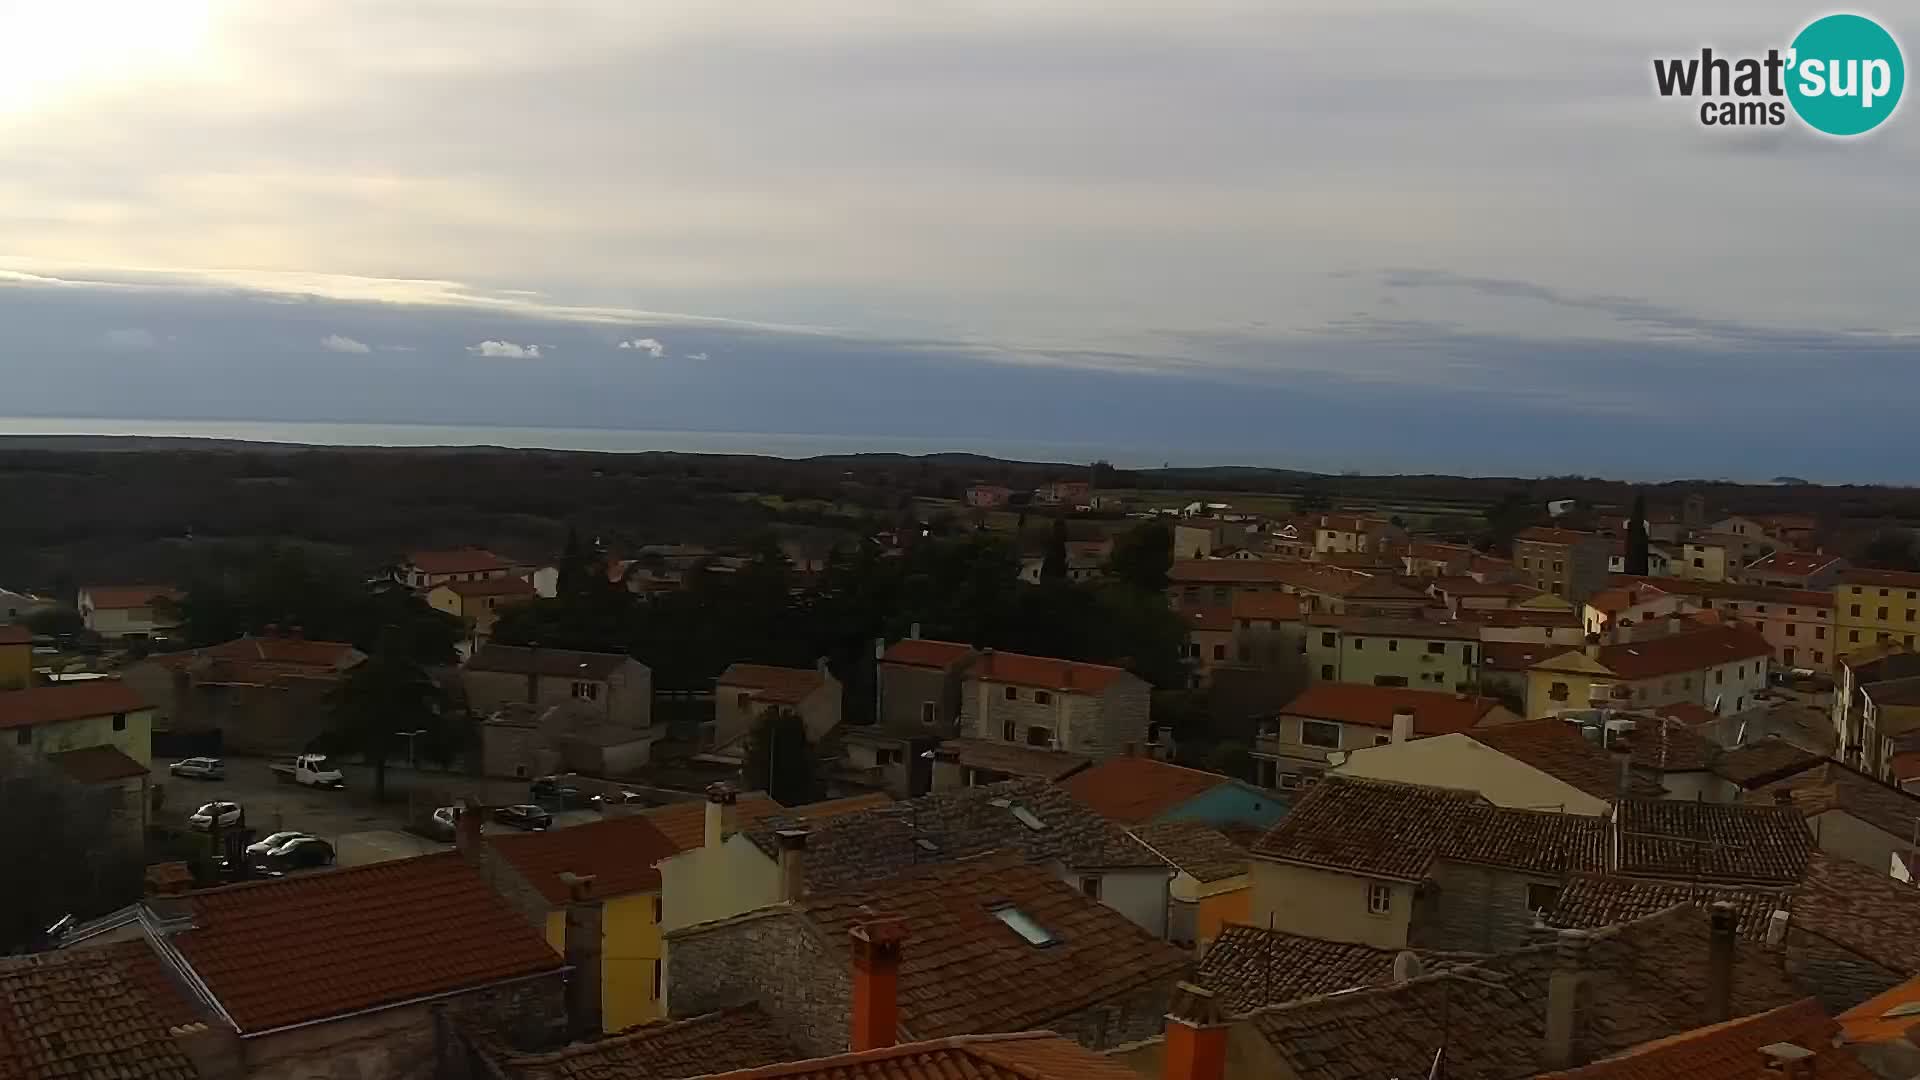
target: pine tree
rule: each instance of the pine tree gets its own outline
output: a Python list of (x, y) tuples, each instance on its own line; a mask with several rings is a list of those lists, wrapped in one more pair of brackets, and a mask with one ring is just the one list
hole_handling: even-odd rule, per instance
[(1068, 575), (1067, 550), (1067, 528), (1064, 518), (1056, 518), (1042, 565), (1040, 575), (1042, 581), (1065, 581)]
[(1650, 545), (1646, 521), (1645, 494), (1636, 494), (1628, 527), (1627, 549), (1624, 568), (1626, 573), (1643, 576), (1649, 574)]

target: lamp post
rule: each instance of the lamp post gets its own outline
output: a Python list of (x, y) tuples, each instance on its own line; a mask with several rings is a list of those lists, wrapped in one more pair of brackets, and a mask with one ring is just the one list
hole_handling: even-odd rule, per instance
[(393, 733), (397, 736), (405, 737), (408, 741), (409, 753), (409, 769), (417, 769), (417, 760), (415, 754), (415, 737), (426, 734), (426, 729), (417, 729), (409, 731), (401, 731)]

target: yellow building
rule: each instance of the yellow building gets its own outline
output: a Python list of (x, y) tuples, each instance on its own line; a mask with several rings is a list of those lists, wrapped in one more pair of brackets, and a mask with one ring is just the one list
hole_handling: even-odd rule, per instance
[(1147, 825), (1134, 829), (1132, 834), (1179, 871), (1169, 884), (1171, 906), (1167, 939), (1175, 944), (1191, 946), (1203, 954), (1227, 924), (1248, 922), (1252, 897), (1250, 869), (1246, 852), (1217, 830), (1194, 820)]
[(490, 638), (500, 612), (509, 607), (536, 598), (535, 588), (528, 580), (511, 575), (477, 580), (451, 581), (434, 586), (426, 595), (429, 606), (463, 620), (468, 627), (470, 638), (476, 642), (483, 642)]
[(1850, 569), (1842, 572), (1833, 590), (1836, 654), (1841, 655), (1884, 642), (1920, 648), (1920, 573), (1863, 569)]
[(1481, 662), (1478, 626), (1470, 624), (1437, 622), (1423, 619), (1335, 615), (1310, 616), (1306, 625), (1307, 668), (1309, 680), (1456, 692), (1477, 692)]
[(1599, 707), (1642, 709), (1684, 703), (1696, 704), (1724, 716), (1748, 709), (1765, 689), (1772, 646), (1756, 631), (1740, 626), (1703, 628), (1690, 624), (1680, 632), (1661, 637), (1567, 651), (1535, 664), (1527, 673), (1527, 719), (1531, 719)]
[(601, 821), (544, 832), (487, 836), (491, 852), (515, 872), (518, 882), (495, 879), (495, 886), (536, 919), (551, 947), (564, 955), (566, 910), (569, 894), (561, 874), (593, 878), (592, 893), (602, 906), (602, 1006), (604, 1031), (616, 1031), (662, 1017), (661, 878), (655, 864), (679, 851), (673, 840), (642, 816), (611, 817)]
[(151, 764), (152, 709), (138, 694), (117, 679), (101, 679), (0, 692), (0, 753), (23, 753), (43, 757), (57, 753), (103, 746), (114, 747), (144, 767)]
[(0, 625), (0, 691), (26, 689), (31, 682), (32, 670), (31, 635), (26, 626)]

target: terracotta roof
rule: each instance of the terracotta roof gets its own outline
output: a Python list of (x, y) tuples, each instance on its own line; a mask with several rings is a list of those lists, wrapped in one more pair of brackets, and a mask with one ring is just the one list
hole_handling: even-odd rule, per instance
[(1234, 628), (1234, 617), (1230, 607), (1196, 607), (1182, 610), (1176, 613), (1189, 631), (1198, 631), (1231, 632)]
[(165, 585), (139, 585), (117, 586), (96, 585), (82, 587), (77, 591), (84, 593), (95, 610), (129, 610), (149, 607), (155, 599), (164, 598), (178, 601), (183, 595), (180, 590)]
[(1675, 772), (1708, 771), (1721, 752), (1718, 746), (1697, 732), (1694, 725), (1680, 718), (1635, 715), (1623, 718), (1632, 719), (1635, 725), (1629, 736), (1632, 761), (1636, 767), (1663, 773)]
[(1872, 870), (1848, 859), (1814, 852), (1804, 879), (1794, 891), (1791, 922), (1795, 929), (1820, 936), (1876, 964), (1908, 976), (1920, 975), (1920, 889), (1894, 879), (1886, 870)]
[[(1072, 869), (1161, 869), (1172, 875), (1165, 862), (1116, 824), (1100, 816), (1053, 783), (1023, 778), (987, 785), (953, 789), (839, 816), (812, 829), (802, 863), (809, 886), (832, 889), (887, 876), (921, 864), (954, 861), (994, 851), (1018, 852), (1035, 862), (1058, 862)], [(771, 832), (772, 821), (757, 825), (750, 835)]]
[(1812, 590), (1732, 582), (1675, 579), (1663, 589), (1670, 594), (1703, 599), (1740, 601), (1820, 608), (1831, 608), (1834, 602), (1833, 593), (1825, 590)]
[(1213, 883), (1247, 875), (1249, 866), (1247, 851), (1218, 830), (1199, 822), (1168, 822), (1142, 826), (1132, 831), (1136, 837), (1178, 869), (1202, 883)]
[(443, 583), (436, 588), (445, 588), (463, 597), (506, 596), (536, 596), (536, 591), (530, 580), (510, 575), (488, 579), (452, 581)]
[(31, 629), (23, 625), (11, 624), (0, 624), (0, 645), (13, 645), (30, 644), (32, 639)]
[(1169, 581), (1177, 584), (1204, 583), (1232, 584), (1237, 583), (1291, 583), (1305, 575), (1304, 563), (1271, 559), (1177, 559), (1169, 570)]
[(756, 1005), (744, 1005), (689, 1018), (646, 1023), (604, 1038), (572, 1044), (550, 1052), (501, 1055), (492, 1062), (507, 1080), (682, 1080), (728, 1070), (753, 1068), (793, 1060), (798, 1051), (767, 1015)]
[(569, 891), (558, 875), (565, 873), (595, 877), (594, 892), (606, 898), (659, 890), (661, 882), (656, 863), (680, 851), (674, 841), (643, 816), (631, 814), (543, 832), (487, 835), (487, 842), (553, 907), (565, 905)]
[(276, 664), (337, 669), (353, 666), (362, 656), (351, 643), (312, 640), (296, 637), (250, 635), (181, 655), (245, 661), (261, 661)]
[(1767, 1074), (1760, 1048), (1776, 1044), (1791, 1044), (1812, 1054), (1798, 1063), (1802, 1074), (1828, 1080), (1871, 1080), (1874, 1076), (1848, 1048), (1834, 1046), (1841, 1027), (1811, 998), (1776, 1009), (1700, 1028), (1637, 1046), (1625, 1053), (1570, 1070), (1542, 1074), (1535, 1080), (1671, 1080), (1680, 1076), (1692, 1080), (1750, 1080)]
[(1479, 627), (1449, 621), (1445, 622), (1414, 617), (1403, 618), (1349, 615), (1312, 615), (1307, 618), (1308, 627), (1336, 630), (1344, 634), (1363, 636), (1383, 636), (1460, 641), (1478, 641)]
[(1593, 533), (1558, 528), (1535, 526), (1523, 530), (1515, 536), (1516, 541), (1560, 545), (1573, 545), (1591, 541), (1605, 542), (1605, 538)]
[(1733, 905), (1736, 913), (1736, 932), (1742, 939), (1757, 943), (1765, 941), (1773, 912), (1791, 910), (1791, 889), (1743, 885), (1721, 885), (1589, 873), (1569, 875), (1545, 921), (1552, 927), (1574, 929), (1595, 929), (1644, 918), (1681, 904), (1704, 908), (1723, 902)]
[(1697, 728), (1705, 724), (1717, 722), (1722, 718), (1707, 707), (1691, 702), (1682, 702), (1653, 707), (1650, 711), (1659, 716), (1676, 720), (1691, 727)]
[(1817, 766), (1826, 759), (1779, 738), (1770, 736), (1760, 741), (1723, 751), (1713, 765), (1713, 772), (1744, 789), (1760, 787)]
[[(1492, 749), (1547, 774), (1591, 796), (1611, 802), (1619, 797), (1621, 769), (1614, 755), (1586, 738), (1577, 726), (1557, 718), (1547, 718), (1476, 729), (1465, 734)], [(1665, 791), (1659, 784), (1635, 777), (1630, 794), (1659, 798)]]
[(1093, 759), (1087, 755), (985, 739), (951, 738), (942, 741), (938, 750), (941, 755), (951, 754), (962, 766), (1003, 774), (1010, 777), (1031, 777), (1055, 781), (1078, 774), (1091, 765)]
[(1116, 682), (1126, 679), (1140, 680), (1118, 667), (998, 651), (986, 651), (969, 674), (968, 678), (993, 683), (1006, 683), (1066, 692), (1101, 693)]
[(1407, 554), (1413, 558), (1427, 560), (1449, 560), (1455, 558), (1465, 558), (1470, 559), (1479, 554), (1475, 548), (1465, 545), (1423, 540), (1413, 540), (1409, 542)]
[(1070, 794), (1105, 817), (1126, 824), (1144, 824), (1204, 793), (1231, 781), (1230, 777), (1143, 757), (1122, 757), (1108, 760), (1076, 774), (1062, 784)]
[(816, 668), (793, 668), (743, 663), (733, 663), (715, 679), (716, 687), (744, 687), (752, 690), (755, 700), (784, 704), (798, 704), (826, 685), (826, 676)]
[[(1545, 1034), (1548, 984), (1556, 964), (1556, 945), (1545, 943), (1397, 984), (1291, 1002), (1254, 1011), (1247, 1021), (1291, 1074), (1321, 1080), (1373, 1080), (1426, 1077), (1437, 1048), (1446, 1046), (1445, 1075), (1452, 1080), (1515, 1080), (1538, 1073)], [(1691, 1028), (1706, 1011), (1709, 939), (1706, 914), (1683, 906), (1639, 921), (1588, 933), (1586, 940), (1587, 993), (1577, 1043), (1587, 1055), (1606, 1056)], [(1763, 949), (1743, 942), (1736, 945), (1731, 1007), (1741, 1013), (1759, 1012), (1798, 1000), (1802, 996)]]
[(48, 754), (47, 760), (76, 782), (90, 785), (147, 776), (148, 768), (110, 744)]
[(1479, 610), (1464, 609), (1456, 616), (1463, 621), (1472, 621), (1497, 628), (1560, 628), (1579, 627), (1583, 625), (1580, 615), (1570, 609), (1555, 610), (1507, 608), (1505, 609)]
[(960, 1036), (715, 1075), (707, 1080), (1142, 1080), (1139, 1073), (1115, 1059), (1102, 1056), (1048, 1031), (1012, 1034)]
[(1840, 584), (1909, 589), (1920, 589), (1920, 573), (1862, 568), (1851, 568), (1841, 572), (1838, 578)]
[(1297, 594), (1266, 592), (1259, 593), (1237, 592), (1231, 597), (1230, 612), (1235, 619), (1283, 621), (1298, 620), (1301, 615), (1301, 599)]
[(975, 651), (972, 646), (962, 643), (912, 638), (907, 638), (895, 642), (888, 647), (883, 657), (885, 662), (946, 670), (971, 657)]
[[(837, 817), (891, 804), (891, 798), (882, 792), (787, 807), (763, 795), (743, 795), (737, 799), (734, 809), (734, 827), (736, 831), (752, 831), (753, 827), (771, 819), (815, 823), (830, 821)], [(641, 815), (670, 840), (679, 851), (702, 847), (704, 843), (706, 801), (701, 800), (681, 802), (646, 811)]]
[(150, 705), (136, 692), (118, 679), (99, 679), (80, 682), (68, 682), (0, 693), (0, 729), (55, 723), (150, 709)]
[(1920, 817), (1920, 798), (1836, 762), (1828, 761), (1764, 785), (1746, 796), (1747, 801), (1758, 804), (1775, 803), (1775, 792), (1786, 791), (1791, 794), (1793, 807), (1809, 818), (1833, 810), (1843, 811), (1904, 842), (1910, 842)]
[(1540, 594), (1538, 589), (1516, 583), (1504, 582), (1484, 582), (1471, 577), (1453, 576), (1430, 579), (1429, 587), (1456, 596), (1489, 596), (1528, 597)]
[(489, 644), (478, 649), (465, 665), (467, 670), (486, 672), (603, 681), (630, 659), (626, 654), (607, 653)]
[(1508, 867), (1516, 870), (1554, 874), (1604, 866), (1606, 824), (1596, 817), (1494, 807), (1476, 792), (1330, 776), (1322, 780), (1253, 846), (1255, 856), (1406, 881), (1421, 881), (1435, 859)]
[[(1765, 659), (1771, 655), (1771, 646), (1756, 632), (1737, 627), (1693, 630), (1643, 641), (1601, 646), (1598, 661), (1622, 679), (1639, 680), (1696, 671), (1712, 666), (1749, 659)], [(1580, 653), (1577, 648), (1567, 652)]]
[(118, 968), (104, 949), (0, 958), (0, 1077), (16, 1080), (199, 1080), (200, 1074), (176, 1042), (163, 1015), (136, 982)]
[(1811, 835), (1797, 811), (1790, 807), (1631, 799), (1616, 807), (1616, 867), (1621, 873), (1674, 879), (1787, 885), (1802, 880), (1813, 845)]
[(1911, 1033), (1920, 1019), (1915, 1015), (1920, 1013), (1920, 979), (1909, 979), (1839, 1014), (1837, 1019), (1846, 1042), (1857, 1044), (1905, 1040), (1912, 1041)]
[(1619, 613), (1640, 604), (1652, 602), (1672, 595), (1663, 590), (1652, 586), (1630, 586), (1603, 589), (1593, 594), (1586, 602), (1587, 606), (1610, 615)]
[(406, 566), (428, 574), (479, 573), (511, 569), (512, 563), (487, 550), (474, 548), (446, 551), (418, 551), (406, 555)]
[(1478, 726), (1492, 710), (1503, 707), (1497, 699), (1406, 688), (1383, 687), (1318, 681), (1279, 710), (1281, 714), (1391, 729), (1394, 712), (1405, 709), (1414, 712), (1414, 733), (1423, 736), (1465, 731)]
[(1565, 645), (1527, 642), (1484, 641), (1481, 646), (1482, 667), (1489, 670), (1518, 672), (1526, 670), (1547, 659), (1565, 654), (1569, 647)]
[[(898, 994), (901, 1028), (919, 1038), (1034, 1028), (1149, 984), (1175, 981), (1186, 967), (1186, 955), (1149, 934), (1119, 912), (1081, 893), (1048, 869), (1012, 855), (993, 855), (916, 868), (888, 879), (809, 896), (799, 907), (832, 950), (849, 952), (849, 928), (879, 912), (904, 919), (911, 937), (901, 959)], [(1055, 938), (1054, 944), (1037, 947), (1001, 921), (994, 912), (1011, 905)]]
[[(450, 852), (187, 894), (194, 926), (169, 938), (243, 1035), (560, 970), (563, 962), (542, 937), (457, 853)], [(325, 956), (325, 963), (309, 963), (315, 947)]]
[(1837, 555), (1780, 550), (1766, 554), (1747, 565), (1747, 570), (1766, 570), (1798, 576), (1810, 575), (1841, 561)]
[(1263, 1006), (1391, 982), (1395, 951), (1301, 936), (1251, 925), (1225, 924), (1200, 960), (1196, 981), (1216, 993), (1223, 1008), (1231, 1013), (1244, 1013)]

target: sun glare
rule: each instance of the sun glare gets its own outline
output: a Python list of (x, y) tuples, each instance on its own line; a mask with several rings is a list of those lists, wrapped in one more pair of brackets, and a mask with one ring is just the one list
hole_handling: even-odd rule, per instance
[(189, 60), (203, 47), (208, 30), (210, 0), (0, 0), (0, 115), (31, 110), (73, 94), (135, 80), (162, 68)]

